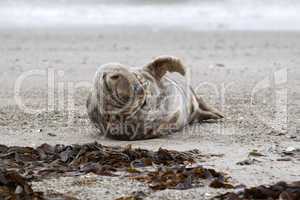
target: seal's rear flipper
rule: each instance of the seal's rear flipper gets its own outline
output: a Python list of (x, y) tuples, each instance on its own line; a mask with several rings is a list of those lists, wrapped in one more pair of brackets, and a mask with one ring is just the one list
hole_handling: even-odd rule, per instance
[(209, 105), (205, 102), (201, 96), (197, 95), (193, 88), (191, 87), (190, 86), (190, 90), (195, 97), (198, 103), (198, 110), (199, 108), (200, 112), (207, 111), (202, 114), (205, 116), (210, 116), (206, 114), (211, 113), (215, 116), (210, 117), (212, 118), (210, 119), (215, 119), (212, 117), (218, 116), (218, 119), (224, 118), (224, 114), (217, 109)]
[(158, 80), (160, 80), (168, 71), (171, 72), (177, 72), (184, 76), (186, 72), (184, 65), (181, 63), (180, 59), (177, 58), (172, 56), (159, 56), (150, 63), (144, 67), (144, 70), (148, 71), (150, 73)]
[(215, 120), (217, 120), (224, 117), (221, 117), (216, 114), (209, 111), (205, 111), (198, 109), (193, 118), (194, 118), (194, 120), (202, 121), (207, 120), (211, 120), (209, 119)]
[(224, 114), (220, 112), (220, 111), (215, 108), (212, 107), (204, 102), (204, 100), (198, 95), (197, 94), (196, 98), (198, 102), (199, 106), (200, 109), (204, 111), (206, 111), (212, 113), (217, 116), (218, 116), (219, 120), (221, 118), (224, 118)]

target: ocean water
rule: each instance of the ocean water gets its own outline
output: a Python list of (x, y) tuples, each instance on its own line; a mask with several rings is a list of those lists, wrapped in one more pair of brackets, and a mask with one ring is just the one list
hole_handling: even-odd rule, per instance
[(157, 29), (161, 28), (178, 27), (197, 30), (300, 30), (300, 1), (296, 0), (192, 0), (127, 0), (66, 0), (0, 0), (0, 27), (67, 27), (86, 26), (99, 27), (107, 25), (120, 26), (147, 26)]

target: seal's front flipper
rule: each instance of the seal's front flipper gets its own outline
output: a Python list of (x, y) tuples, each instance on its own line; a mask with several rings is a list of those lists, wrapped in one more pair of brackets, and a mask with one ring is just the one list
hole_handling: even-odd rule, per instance
[(154, 77), (158, 80), (159, 80), (168, 72), (177, 72), (184, 76), (186, 72), (185, 68), (181, 61), (177, 58), (172, 56), (159, 56), (150, 63), (144, 67), (144, 70), (148, 72)]
[(94, 125), (95, 127), (100, 128), (99, 124), (101, 120), (100, 118), (100, 114), (98, 109), (98, 105), (96, 101), (95, 103), (95, 99), (96, 99), (92, 92), (90, 92), (88, 96), (88, 98), (86, 104), (88, 115), (91, 121)]

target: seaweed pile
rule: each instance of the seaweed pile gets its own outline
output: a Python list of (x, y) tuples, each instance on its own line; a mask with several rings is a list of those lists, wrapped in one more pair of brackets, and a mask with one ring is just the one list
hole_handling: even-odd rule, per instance
[(114, 200), (143, 200), (147, 195), (143, 192), (139, 191), (141, 192), (134, 192), (132, 195), (120, 197)]
[[(132, 179), (146, 183), (154, 191), (168, 189), (173, 189), (182, 190), (207, 185), (213, 188), (236, 189), (238, 188), (229, 183), (229, 177), (224, 174), (213, 169), (206, 168), (196, 163), (196, 160), (200, 157), (206, 157), (196, 150), (183, 152), (167, 150), (161, 148), (157, 151), (152, 151), (139, 148), (135, 149), (130, 146), (122, 147), (118, 146), (110, 147), (95, 143), (68, 145), (54, 145), (44, 144), (36, 148), (28, 147), (19, 147), (15, 146), (11, 147), (0, 145), (0, 199), (34, 199), (38, 200), (43, 199), (75, 199), (62, 194), (44, 194), (40, 192), (34, 192), (30, 185), (30, 181), (37, 181), (46, 178), (65, 176), (77, 176), (89, 173), (93, 173), (97, 175), (116, 176), (122, 174)], [(272, 199), (281, 199), (296, 200), (300, 199), (300, 182), (296, 182), (289, 184), (280, 181), (279, 183), (269, 186), (262, 185), (257, 187), (248, 188), (244, 188), (238, 192), (229, 192), (213, 198), (223, 200)], [(137, 193), (136, 195), (119, 198), (122, 199), (143, 199), (143, 195)]]
[(113, 175), (113, 172), (126, 169), (130, 167), (143, 167), (152, 165), (152, 164), (168, 166), (184, 164), (190, 163), (194, 163), (193, 154), (198, 153), (193, 151), (187, 152), (180, 152), (161, 149), (155, 152), (142, 149), (132, 149), (131, 146), (123, 147), (112, 147), (104, 146), (95, 142), (81, 145), (58, 145), (52, 146), (48, 144), (44, 144), (36, 148), (28, 147), (8, 147), (0, 144), (0, 168), (4, 168), (10, 170), (15, 170), (28, 179), (37, 179), (49, 176), (69, 176), (86, 174), (92, 172), (99, 175)]
[(76, 200), (75, 198), (67, 196), (62, 194), (54, 193), (50, 195), (45, 195), (41, 192), (34, 192), (27, 180), (21, 176), (21, 175), (14, 171), (9, 171), (2, 169), (0, 169), (0, 199), (7, 200), (47, 200), (52, 200), (50, 199), (56, 200), (60, 199), (61, 200)]
[(262, 185), (255, 187), (247, 188), (241, 191), (236, 193), (232, 192), (229, 192), (219, 196), (213, 198), (213, 199), (226, 200), (252, 200), (259, 199), (278, 200), (276, 199), (285, 200), (299, 200), (300, 198), (300, 181), (296, 182), (294, 182), (289, 184), (285, 182), (279, 182), (273, 185), (268, 186)]
[(43, 199), (43, 194), (34, 192), (33, 191), (31, 187), (25, 179), (17, 173), (18, 172), (12, 171), (0, 170), (0, 199), (34, 199), (38, 200)]
[[(93, 173), (97, 175), (116, 176), (118, 171), (126, 172), (130, 178), (147, 183), (149, 187), (155, 190), (171, 189), (187, 189), (199, 186), (201, 180), (208, 180), (208, 184), (212, 187), (232, 188), (233, 186), (227, 183), (227, 179), (223, 173), (219, 173), (212, 169), (208, 169), (196, 164), (195, 158), (201, 154), (196, 150), (181, 152), (163, 149), (161, 148), (157, 151), (151, 151), (143, 149), (134, 149), (130, 146), (124, 147), (117, 146), (115, 147), (105, 146), (96, 142), (82, 145), (77, 144), (73, 145), (54, 145), (44, 144), (36, 148), (28, 147), (9, 147), (2, 145), (0, 147), (0, 169), (13, 170), (20, 174), (28, 180), (39, 180), (46, 177), (71, 176), (83, 175), (89, 173)], [(151, 170), (145, 170), (146, 167), (151, 167)]]
[(157, 170), (152, 172), (147, 172), (145, 175), (132, 177), (133, 179), (148, 183), (150, 188), (154, 190), (175, 189), (179, 190), (188, 189), (192, 188), (196, 186), (200, 186), (203, 184), (203, 180), (207, 180), (209, 182), (208, 186), (215, 188), (233, 188), (234, 186), (228, 183), (228, 178), (225, 177), (223, 173), (218, 172), (213, 169), (208, 169), (196, 164), (197, 165), (187, 166), (161, 167), (157, 168)]

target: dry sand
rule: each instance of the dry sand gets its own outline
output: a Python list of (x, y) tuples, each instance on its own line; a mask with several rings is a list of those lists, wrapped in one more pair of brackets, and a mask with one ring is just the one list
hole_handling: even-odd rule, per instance
[[(154, 30), (143, 28), (124, 27), (120, 28), (108, 27), (103, 29), (43, 30), (0, 30), (0, 37), (0, 130), (0, 144), (35, 146), (46, 142), (53, 144), (62, 143), (67, 144), (97, 141), (107, 145), (124, 145), (131, 144), (135, 147), (154, 149), (161, 147), (178, 150), (199, 149), (204, 153), (225, 154), (220, 157), (214, 157), (202, 163), (228, 173), (236, 183), (250, 186), (273, 183), (281, 180), (288, 181), (300, 180), (300, 160), (292, 157), (286, 161), (278, 161), (282, 156), (282, 152), (288, 148), (300, 148), (299, 106), (300, 70), (300, 32), (193, 32), (182, 30)], [(191, 71), (191, 83), (203, 97), (221, 109), (227, 118), (218, 123), (209, 123), (195, 124), (182, 131), (162, 138), (142, 141), (116, 141), (105, 138), (97, 134), (88, 121), (85, 108), (85, 102), (89, 86), (97, 67), (104, 63), (113, 61), (135, 66), (142, 66), (155, 56), (164, 54), (181, 57)], [(89, 185), (78, 188), (75, 184), (78, 178), (62, 178), (58, 180), (48, 180), (42, 183), (35, 183), (34, 187), (44, 191), (48, 189), (71, 193), (83, 199), (112, 199), (138, 190), (149, 192), (141, 183), (129, 182), (126, 178), (92, 177), (97, 180), (93, 186)], [(204, 187), (183, 191), (167, 190), (149, 194), (149, 199), (205, 199), (220, 191)], [(27, 108), (35, 110), (44, 110), (39, 113), (25, 113), (16, 103), (14, 90), (23, 77), (23, 81), (20, 85), (20, 98)], [(250, 165), (237, 165), (237, 163), (249, 158), (248, 154), (255, 149), (265, 156), (253, 157), (258, 161)], [(51, 73), (54, 73), (54, 89), (47, 87), (48, 82), (52, 85)], [(51, 105), (53, 93), (54, 110)], [(43, 75), (32, 75), (37, 72)], [(50, 109), (46, 110), (48, 103)]]

